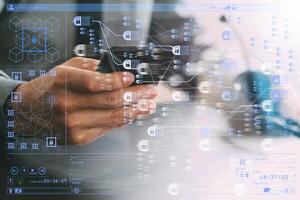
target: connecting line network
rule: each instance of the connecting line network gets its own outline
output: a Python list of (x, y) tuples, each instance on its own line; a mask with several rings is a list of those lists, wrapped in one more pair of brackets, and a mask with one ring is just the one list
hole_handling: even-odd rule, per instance
[[(92, 22), (100, 24), (99, 25), (101, 30), (105, 41), (108, 47), (110, 47), (110, 45), (106, 36), (104, 28), (108, 30), (113, 36), (118, 37), (123, 37), (123, 34), (117, 34), (101, 21), (99, 20), (92, 20)], [(188, 83), (195, 79), (197, 76), (201, 74), (201, 72), (197, 72), (197, 73), (193, 75), (190, 79), (186, 80), (163, 80), (163, 82), (168, 83), (174, 82), (177, 83)], [(159, 47), (164, 51), (173, 51), (165, 48), (171, 48), (171, 49), (175, 46), (169, 45), (161, 45), (150, 36), (148, 34), (147, 38), (148, 38), (151, 40)], [(111, 48), (106, 49), (108, 50), (101, 50), (101, 52), (108, 52), (111, 57), (114, 64), (118, 66), (122, 66), (124, 64), (117, 62)], [(176, 56), (174, 55), (170, 61), (166, 69), (162, 75), (161, 78), (162, 79), (164, 78), (168, 70), (170, 70), (171, 65), (174, 60)], [(154, 79), (151, 69), (149, 69), (150, 76), (152, 77), (153, 81), (143, 81), (146, 83), (153, 83)], [(191, 52), (194, 52), (194, 50), (191, 50)], [(159, 81), (154, 81), (157, 82)]]

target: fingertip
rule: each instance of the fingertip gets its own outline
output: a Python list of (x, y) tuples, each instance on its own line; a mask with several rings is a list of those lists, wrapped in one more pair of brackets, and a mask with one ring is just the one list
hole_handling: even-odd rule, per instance
[(95, 67), (94, 71), (97, 71), (98, 67), (99, 68), (101, 61), (102, 60), (94, 60), (93, 66)]
[(96, 66), (100, 65), (101, 61), (102, 60), (94, 60), (95, 65), (98, 65)]
[(126, 71), (122, 73), (122, 78), (123, 84), (127, 86), (128, 85), (130, 85), (134, 82), (135, 78), (135, 76), (131, 73)]

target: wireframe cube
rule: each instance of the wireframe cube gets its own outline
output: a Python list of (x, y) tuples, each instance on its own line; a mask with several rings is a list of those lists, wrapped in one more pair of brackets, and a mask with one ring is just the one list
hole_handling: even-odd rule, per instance
[(34, 48), (29, 52), (28, 52), (27, 56), (28, 60), (29, 60), (34, 63), (35, 63), (39, 62), (42, 58), (41, 50), (37, 49), (38, 48)]
[(41, 47), (44, 48), (49, 46), (52, 45), (52, 39), (51, 35), (46, 32), (44, 33), (39, 34), (38, 38), (38, 42)]
[(48, 62), (53, 63), (59, 59), (59, 50), (56, 49), (52, 47), (50, 48), (49, 48), (45, 56), (45, 58)]
[(59, 28), (59, 22), (57, 18), (56, 20), (56, 18), (52, 16), (45, 21), (46, 27), (49, 32), (54, 32), (58, 30)]
[(40, 28), (44, 28), (43, 25), (42, 19), (41, 21), (40, 19), (36, 17), (33, 17), (28, 20), (27, 21), (27, 25), (28, 27), (26, 28), (30, 28), (33, 32), (35, 32), (39, 31)]
[(13, 18), (9, 20), (9, 29), (15, 32), (19, 32), (23, 27), (23, 20), (20, 18), (16, 16), (14, 17)]
[(17, 47), (12, 48), (14, 49), (9, 50), (9, 58), (12, 62), (17, 63), (21, 62), (23, 59), (23, 53), (21, 49)]
[(16, 41), (15, 41), (17, 45), (23, 49), (23, 48), (28, 46), (30, 43), (30, 37), (27, 33), (23, 32), (22, 32), (16, 35)]

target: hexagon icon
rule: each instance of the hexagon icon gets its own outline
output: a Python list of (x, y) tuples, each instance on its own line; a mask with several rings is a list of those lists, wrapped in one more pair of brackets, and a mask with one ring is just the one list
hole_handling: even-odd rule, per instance
[(52, 46), (53, 41), (52, 43), (53, 39), (52, 41), (52, 35), (50, 35), (50, 34), (46, 32), (47, 33), (43, 33), (39, 34), (38, 39), (38, 43), (42, 48), (46, 48), (50, 46), (51, 44)]
[(26, 28), (33, 30), (31, 31), (35, 32), (39, 31), (39, 29), (43, 28), (43, 23), (41, 19), (40, 21), (40, 19), (36, 17), (33, 17), (27, 20), (27, 25), (28, 27)]
[(46, 53), (45, 58), (48, 62), (53, 63), (59, 59), (59, 50), (56, 49), (52, 47), (51, 48), (50, 47)]
[(15, 41), (17, 45), (23, 49), (23, 48), (28, 46), (30, 43), (30, 37), (27, 33), (23, 32), (22, 32), (18, 34), (17, 33)]
[(42, 58), (42, 55), (40, 50), (36, 48), (34, 48), (29, 51), (31, 52), (28, 52), (27, 56), (28, 60), (29, 60), (34, 63), (35, 63), (39, 62)]
[(23, 54), (21, 49), (17, 47), (12, 48), (14, 49), (9, 50), (9, 58), (12, 62), (17, 63), (21, 62), (23, 59)]
[(23, 20), (20, 18), (16, 16), (14, 17), (13, 18), (9, 20), (9, 29), (15, 32), (18, 32), (22, 30), (23, 26)]
[(59, 28), (59, 22), (57, 18), (56, 20), (56, 18), (52, 16), (45, 21), (46, 27), (49, 32), (54, 32), (58, 30)]

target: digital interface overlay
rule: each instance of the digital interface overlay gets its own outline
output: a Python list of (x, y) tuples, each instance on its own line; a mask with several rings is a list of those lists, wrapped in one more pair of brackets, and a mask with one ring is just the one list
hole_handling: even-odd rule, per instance
[[(6, 65), (0, 68), (14, 80), (29, 81), (42, 76), (56, 77), (56, 71), (51, 69), (75, 56), (102, 59), (104, 55), (111, 56), (115, 66), (135, 73), (135, 84), (153, 83), (162, 88), (158, 105), (152, 116), (134, 121), (126, 111), (128, 106), (124, 103), (124, 120), (130, 125), (84, 146), (69, 145), (67, 130), (59, 131), (49, 123), (56, 112), (50, 108), (57, 100), (50, 93), (41, 103), (44, 110), (35, 110), (33, 104), (31, 110), (24, 114), (28, 119), (28, 124), (24, 125), (23, 136), (14, 132), (15, 121), (13, 109), (6, 109), (7, 128), (6, 137), (5, 175), (1, 180), (1, 187), (6, 196), (82, 196), (89, 195), (100, 196), (105, 199), (191, 199), (224, 197), (230, 199), (249, 198), (266, 199), (299, 199), (299, 193), (299, 127), (297, 121), (297, 104), (291, 106), (292, 99), (300, 96), (297, 90), (298, 76), (299, 27), (296, 7), (292, 8), (287, 4), (198, 3), (194, 1), (188, 3), (166, 4), (8, 4), (6, 10), (9, 14), (5, 23), (9, 36), (10, 47), (7, 51)], [(40, 118), (45, 127), (28, 133), (26, 129), (35, 125)], [(12, 93), (10, 101), (22, 104), (22, 93)], [(130, 103), (134, 94), (125, 93), (123, 99)], [(137, 109), (143, 109), (143, 104), (136, 104)]]

